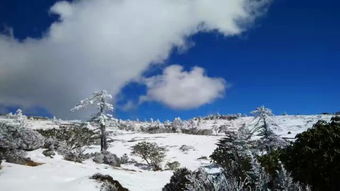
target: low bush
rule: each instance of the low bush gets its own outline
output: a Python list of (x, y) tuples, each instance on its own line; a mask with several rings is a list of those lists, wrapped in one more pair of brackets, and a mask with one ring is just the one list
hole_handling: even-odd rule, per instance
[(44, 138), (37, 132), (19, 125), (20, 124), (13, 124), (1, 123), (0, 121), (0, 148), (4, 150), (9, 149), (16, 149), (28, 151), (34, 150), (39, 148), (43, 146), (44, 144)]
[(121, 161), (120, 158), (119, 158), (114, 154), (107, 151), (103, 151), (99, 153), (96, 153), (95, 152), (94, 157), (93, 161), (97, 163), (103, 164), (107, 164), (113, 166), (118, 167), (121, 165)]
[(108, 175), (104, 175), (97, 173), (90, 177), (90, 179), (93, 179), (103, 184), (101, 185), (100, 190), (101, 191), (128, 191), (128, 189), (122, 186), (118, 181), (113, 179), (112, 177)]
[(166, 168), (170, 169), (171, 170), (175, 170), (179, 169), (180, 165), (181, 164), (177, 161), (172, 161), (174, 162), (167, 162), (166, 164)]
[(57, 142), (66, 142), (67, 146), (71, 149), (81, 148), (81, 147), (93, 144), (95, 143), (96, 139), (99, 139), (98, 134), (86, 127), (83, 127), (79, 125), (74, 125), (70, 126), (61, 126), (60, 128), (56, 128), (43, 130), (42, 129), (38, 130), (37, 131), (46, 138), (50, 140), (50, 144), (57, 144)]
[(54, 150), (58, 152), (61, 155), (65, 157), (63, 159), (76, 162), (81, 162), (85, 160), (90, 158), (90, 155), (84, 153), (83, 147), (89, 145), (94, 144), (97, 139), (98, 139), (98, 135), (92, 130), (86, 127), (82, 127), (81, 125), (74, 125), (70, 126), (61, 126), (60, 128), (56, 128), (43, 130), (38, 130), (38, 132), (42, 134), (45, 138), (45, 143), (44, 147), (48, 149), (44, 154), (50, 157)]

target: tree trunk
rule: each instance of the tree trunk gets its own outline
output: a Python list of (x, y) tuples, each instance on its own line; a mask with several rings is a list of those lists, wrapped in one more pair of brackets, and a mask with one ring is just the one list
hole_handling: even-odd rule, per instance
[[(264, 135), (265, 139), (267, 139), (268, 141), (269, 137), (269, 133), (268, 129), (269, 127), (268, 126), (265, 118), (263, 118), (264, 126), (264, 132), (265, 130)], [(272, 151), (272, 146), (270, 145), (266, 145), (266, 148), (269, 153)]]
[(101, 151), (106, 151), (108, 147), (107, 145), (107, 141), (106, 134), (105, 125), (101, 124), (100, 126), (101, 134)]

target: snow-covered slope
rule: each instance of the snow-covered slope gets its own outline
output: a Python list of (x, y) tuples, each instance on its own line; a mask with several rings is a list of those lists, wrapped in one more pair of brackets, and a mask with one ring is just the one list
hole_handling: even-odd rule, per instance
[[(102, 164), (97, 164), (90, 160), (85, 161), (82, 163), (77, 163), (63, 160), (62, 156), (57, 156), (50, 158), (43, 155), (41, 149), (27, 153), (33, 161), (43, 163), (42, 165), (34, 167), (25, 166), (8, 163), (2, 163), (2, 168), (0, 171), (0, 191), (74, 191), (78, 190), (85, 191), (99, 191), (100, 184), (88, 178), (96, 173), (108, 174), (118, 181), (125, 187), (133, 191), (152, 191), (160, 190), (169, 180), (173, 172), (169, 170), (161, 171), (152, 171), (143, 169), (142, 167), (134, 164), (125, 164), (118, 168)], [(175, 133), (148, 134), (139, 131), (127, 131), (117, 130), (114, 126), (108, 129), (114, 132), (111, 138), (115, 140), (109, 145), (109, 151), (116, 154), (119, 157), (126, 153), (138, 163), (144, 163), (142, 159), (131, 155), (131, 146), (143, 140), (156, 143), (167, 148), (166, 157), (164, 163), (168, 162), (177, 161), (183, 166), (193, 170), (210, 162), (207, 158), (213, 151), (218, 140), (223, 137), (223, 133), (220, 132), (213, 136), (194, 135)], [(309, 128), (320, 119), (329, 121), (332, 116), (328, 115), (286, 115), (284, 116), (274, 116), (273, 118), (279, 126), (273, 131), (284, 137), (293, 137), (298, 133), (302, 132)], [(253, 117), (240, 117), (233, 120), (219, 119), (199, 120), (193, 122), (187, 121), (184, 123), (196, 123), (194, 128), (207, 129), (212, 129), (222, 127), (225, 129), (236, 130), (242, 126), (251, 124), (253, 121)], [(56, 128), (61, 123), (66, 124), (71, 123), (67, 121), (43, 120), (27, 120), (28, 127), (34, 129)], [(140, 129), (141, 126), (146, 127), (152, 122), (137, 122), (129, 121), (130, 124), (135, 125), (136, 130)], [(101, 149), (97, 146), (92, 146), (87, 148), (86, 152), (97, 152)], [(193, 148), (185, 153), (179, 149), (183, 144)], [(13, 120), (4, 117), (0, 117), (0, 121)]]

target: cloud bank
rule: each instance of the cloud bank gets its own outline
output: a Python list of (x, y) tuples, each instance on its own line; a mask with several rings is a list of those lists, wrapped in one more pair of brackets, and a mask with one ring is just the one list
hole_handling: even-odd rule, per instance
[(42, 39), (29, 39), (19, 42), (11, 36), (0, 35), (0, 104), (19, 104), (26, 106), (38, 105), (46, 108), (59, 117), (70, 116), (69, 109), (79, 100), (89, 95), (96, 90), (106, 89), (115, 95), (119, 92), (121, 88), (133, 79), (137, 79), (146, 69), (154, 64), (161, 63), (166, 59), (174, 48), (186, 47), (186, 39), (195, 33), (202, 32), (217, 31), (226, 36), (239, 34), (247, 28), (245, 24), (250, 24), (259, 15), (268, 1), (250, 0), (80, 0), (72, 3), (66, 2), (58, 2), (50, 10), (51, 14), (57, 14), (61, 17), (58, 22), (53, 23)]
[(172, 108), (177, 109), (189, 109), (196, 108), (205, 104), (210, 103), (216, 99), (222, 97), (224, 93), (226, 88), (226, 84), (224, 80), (220, 78), (211, 78), (205, 75), (204, 69), (199, 67), (195, 67), (189, 72), (183, 71), (183, 67), (178, 65), (173, 65), (166, 68), (163, 74), (145, 79), (145, 83), (147, 87), (147, 94), (139, 99), (141, 102), (148, 101), (156, 101), (164, 104)]

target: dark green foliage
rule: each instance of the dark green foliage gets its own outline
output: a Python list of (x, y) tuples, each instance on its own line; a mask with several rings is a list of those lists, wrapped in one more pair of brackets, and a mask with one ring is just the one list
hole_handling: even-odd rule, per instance
[(225, 138), (221, 139), (217, 145), (218, 146), (214, 151), (210, 157), (216, 164), (218, 164), (225, 169), (229, 169), (226, 171), (232, 176), (238, 177), (244, 180), (247, 176), (247, 172), (251, 170), (252, 166), (251, 165), (251, 159), (247, 153), (248, 149), (244, 140), (240, 140), (235, 133), (231, 132), (229, 132), (226, 136)]
[(333, 122), (336, 123), (340, 123), (340, 112), (339, 115), (334, 116), (332, 119)]
[(57, 128), (42, 130), (43, 129), (37, 130), (37, 131), (46, 138), (50, 138), (55, 139), (59, 142), (61, 142), (65, 141), (67, 145), (70, 149), (74, 149), (93, 144), (98, 138), (98, 135), (93, 131), (85, 127), (82, 127), (78, 125), (74, 125), (72, 126), (61, 126), (61, 127), (57, 129)]
[(287, 170), (291, 172), (292, 177), (297, 181), (311, 185), (313, 190), (321, 191), (326, 190), (332, 190), (330, 191), (340, 190), (340, 123), (339, 117), (334, 117), (330, 123), (324, 121), (320, 121), (315, 124), (314, 127), (296, 136), (296, 141), (291, 145), (284, 149), (280, 158), (284, 164)]
[(157, 145), (156, 143), (152, 143), (144, 141), (142, 142), (140, 142), (132, 147), (132, 154), (139, 156), (146, 161), (147, 164), (151, 166), (154, 170), (159, 170), (161, 169), (160, 164), (163, 160), (165, 156), (165, 153), (166, 149)]
[(275, 150), (270, 153), (265, 155), (263, 155), (258, 157), (258, 161), (260, 162), (261, 166), (265, 168), (266, 172), (270, 174), (272, 176), (276, 176), (278, 171), (280, 170), (280, 159), (281, 151), (279, 150)]
[(161, 190), (166, 191), (181, 191), (186, 190), (186, 187), (189, 183), (190, 185), (190, 180), (187, 178), (190, 174), (191, 176), (191, 171), (185, 168), (181, 168), (181, 169), (176, 170), (170, 180), (170, 183), (166, 184), (164, 188)]

